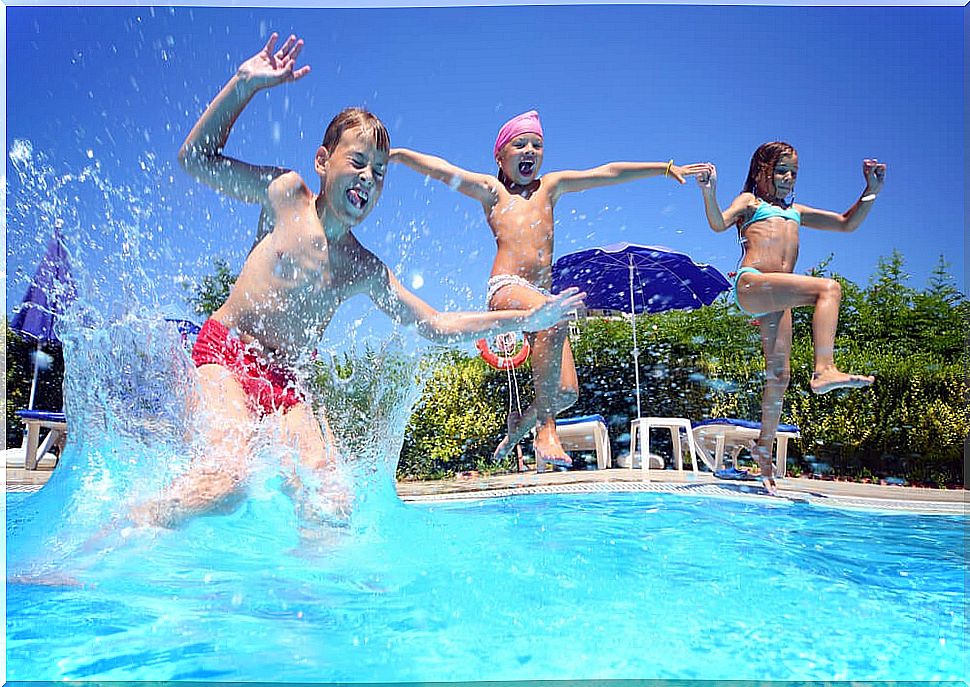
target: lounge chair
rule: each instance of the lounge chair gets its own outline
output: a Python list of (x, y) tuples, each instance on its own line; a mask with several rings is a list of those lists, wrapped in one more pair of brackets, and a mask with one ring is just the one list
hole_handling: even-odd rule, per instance
[[(640, 417), (631, 422), (630, 436), (631, 440), (630, 446), (631, 464), (636, 453), (638, 437), (641, 441), (642, 447), (642, 455), (650, 455), (650, 429), (665, 429), (670, 431), (673, 447), (673, 458), (675, 466), (678, 471), (683, 471), (683, 458), (681, 438), (681, 432), (685, 434), (688, 448), (692, 459), (692, 468), (694, 473), (699, 472), (699, 463), (703, 462), (713, 470), (713, 465), (705, 454), (696, 447), (691, 422), (685, 418), (661, 417)], [(648, 480), (651, 460), (645, 461), (641, 459), (642, 479)]]
[[(24, 410), (16, 412), (26, 425), (27, 430), (23, 445), (20, 449), (12, 449), (6, 452), (9, 464), (12, 451), (22, 451), (23, 459), (23, 467), (27, 470), (37, 470), (40, 464), (54, 466), (50, 463), (54, 457), (49, 451), (56, 446), (61, 447), (66, 438), (67, 428), (65, 414), (58, 412), (31, 410)], [(41, 430), (47, 430), (46, 436), (41, 440)]]
[[(761, 426), (760, 422), (728, 418), (715, 418), (694, 423), (693, 433), (695, 445), (708, 457), (706, 461), (715, 473), (723, 466), (725, 453), (730, 454), (732, 464), (736, 469), (736, 460), (741, 450), (758, 437)], [(796, 425), (780, 424), (776, 436), (776, 449), (775, 472), (777, 477), (785, 477), (787, 466), (787, 449), (789, 439), (800, 439), (800, 430)]]
[(611, 466), (612, 462), (610, 442), (605, 418), (597, 414), (570, 418), (557, 419), (556, 424), (557, 433), (565, 450), (596, 451), (597, 469), (604, 469)]

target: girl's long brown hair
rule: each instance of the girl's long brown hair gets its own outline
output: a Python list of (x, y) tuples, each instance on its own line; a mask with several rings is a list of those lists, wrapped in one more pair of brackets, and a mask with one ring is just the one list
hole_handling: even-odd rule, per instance
[[(786, 142), (780, 141), (771, 141), (763, 144), (756, 149), (751, 160), (748, 174), (741, 192), (749, 192), (760, 198), (770, 197), (773, 190), (772, 177), (774, 168), (780, 158), (784, 155), (795, 155), (796, 151), (793, 146)], [(742, 223), (740, 217), (736, 224), (739, 230)]]

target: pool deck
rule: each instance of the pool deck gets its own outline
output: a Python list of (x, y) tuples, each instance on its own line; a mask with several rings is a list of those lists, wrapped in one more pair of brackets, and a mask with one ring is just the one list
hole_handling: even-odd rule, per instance
[(698, 496), (798, 501), (823, 506), (962, 515), (968, 514), (968, 491), (954, 489), (948, 490), (833, 481), (803, 478), (778, 479), (779, 500), (768, 496), (757, 481), (731, 481), (714, 478), (710, 473), (700, 473), (652, 470), (650, 481), (644, 482), (640, 469), (611, 468), (604, 470), (509, 474), (431, 481), (397, 482), (398, 493), (404, 501), (429, 501), (483, 498), (542, 493), (637, 492), (669, 493)]
[[(397, 492), (404, 501), (419, 502), (487, 498), (546, 493), (639, 492), (669, 493), (693, 496), (797, 501), (822, 506), (887, 510), (933, 514), (968, 515), (968, 490), (947, 490), (796, 478), (778, 479), (780, 499), (774, 499), (766, 494), (756, 481), (728, 481), (716, 479), (708, 473), (700, 473), (652, 470), (650, 481), (644, 483), (640, 469), (612, 468), (603, 470), (508, 474), (477, 476), (431, 481), (398, 481)], [(14, 492), (36, 491), (45, 484), (52, 471), (6, 468), (6, 490)]]

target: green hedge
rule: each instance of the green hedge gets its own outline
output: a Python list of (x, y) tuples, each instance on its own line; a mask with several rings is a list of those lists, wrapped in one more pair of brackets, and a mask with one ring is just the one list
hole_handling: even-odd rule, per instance
[[(785, 398), (782, 422), (799, 425), (803, 437), (790, 451), (795, 473), (818, 461), (830, 465), (836, 474), (856, 476), (898, 476), (920, 484), (964, 484), (962, 454), (970, 421), (967, 347), (968, 303), (949, 278), (942, 258), (928, 288), (919, 292), (906, 287), (901, 255), (882, 260), (869, 286), (863, 289), (835, 274), (843, 288), (840, 334), (836, 342), (836, 361), (842, 370), (876, 375), (872, 389), (813, 395), (808, 388), (812, 372), (811, 307), (795, 310), (791, 384)], [(642, 414), (700, 419), (724, 416), (759, 420), (765, 366), (757, 327), (722, 300), (696, 311), (637, 316)], [(476, 358), (455, 354), (439, 360), (407, 427), (399, 475), (403, 477), (438, 477), (466, 469), (500, 469), (490, 463), (491, 452), (503, 433), (508, 393), (505, 373), (491, 370)], [(629, 317), (585, 320), (572, 340), (580, 384), (580, 400), (566, 415), (602, 414), (608, 419), (614, 454), (628, 450), (629, 422), (636, 414), (632, 357), (632, 330)], [(527, 364), (518, 372), (525, 403), (531, 400), (531, 372)]]
[[(7, 322), (6, 329), (4, 353), (6, 368), (6, 403), (5, 408), (6, 448), (21, 446), (24, 434), (24, 426), (15, 411), (27, 408), (33, 371), (33, 359), (35, 345), (26, 341), (12, 331)], [(63, 406), (63, 397), (62, 388), (64, 371), (63, 364), (63, 356), (59, 345), (54, 345), (42, 350), (51, 358), (51, 363), (47, 368), (39, 370), (37, 387), (34, 405), (34, 409), (60, 411)]]

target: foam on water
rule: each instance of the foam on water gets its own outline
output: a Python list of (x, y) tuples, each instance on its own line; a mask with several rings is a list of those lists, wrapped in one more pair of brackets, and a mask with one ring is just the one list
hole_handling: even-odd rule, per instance
[[(195, 369), (175, 324), (163, 318), (166, 305), (157, 293), (156, 282), (173, 279), (180, 266), (172, 264), (165, 226), (168, 214), (161, 189), (115, 185), (105, 179), (96, 160), (78, 173), (59, 174), (25, 141), (16, 141), (9, 151), (18, 182), (10, 203), (8, 243), (12, 248), (31, 240), (43, 245), (50, 235), (35, 228), (57, 225), (70, 258), (77, 297), (55, 324), (65, 357), (64, 404), (70, 441), (49, 484), (9, 524), (8, 572), (22, 579), (47, 577), (54, 571), (81, 581), (102, 563), (104, 552), (125, 546), (130, 508), (162, 493), (175, 477), (192, 468), (193, 458), (205, 454), (203, 424), (216, 420), (195, 410), (199, 392)], [(359, 531), (388, 501), (397, 501), (392, 481), (408, 418), (420, 392), (418, 353), (406, 352), (400, 336), (393, 336), (379, 349), (350, 354), (340, 369), (329, 360), (308, 361), (302, 374), (316, 376), (321, 398), (315, 399), (326, 411), (340, 448), (335, 469), (324, 476), (293, 466), (302, 483), (326, 493), (344, 490), (352, 494), (353, 519), (339, 526)], [(295, 510), (285, 492), (283, 471), (294, 462), (280, 440), (280, 418), (272, 415), (256, 423), (252, 445), (253, 473), (245, 496), (254, 503), (273, 503), (273, 509), (256, 509), (263, 516)], [(298, 503), (304, 517), (298, 520), (269, 517), (268, 526), (277, 537), (282, 527), (295, 537), (333, 539), (327, 526), (309, 521), (331, 507), (325, 503)], [(150, 154), (140, 163), (145, 180), (164, 178)]]

